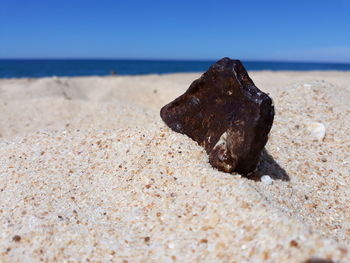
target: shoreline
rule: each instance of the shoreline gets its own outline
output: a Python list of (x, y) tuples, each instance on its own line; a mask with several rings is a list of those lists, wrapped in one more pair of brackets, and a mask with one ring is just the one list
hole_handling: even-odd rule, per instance
[[(99, 77), (103, 78), (110, 77), (136, 77), (145, 76), (143, 77), (152, 76), (161, 76), (184, 75), (193, 75), (202, 74), (206, 71), (181, 72), (159, 73), (132, 74), (120, 74), (114, 75), (110, 74), (102, 75), (77, 75), (71, 76), (67, 75), (59, 76), (54, 75), (50, 76), (30, 77), (27, 76), (23, 77), (0, 77), (0, 80), (4, 80), (25, 79), (30, 79), (53, 78), (88, 78)], [(318, 74), (323, 73), (330, 74), (339, 73), (350, 74), (350, 69), (348, 70), (248, 70), (248, 73), (290, 73), (307, 74), (309, 73), (314, 74)]]

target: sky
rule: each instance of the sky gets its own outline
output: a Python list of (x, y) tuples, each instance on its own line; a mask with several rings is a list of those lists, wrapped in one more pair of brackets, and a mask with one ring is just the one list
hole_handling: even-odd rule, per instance
[(247, 1), (218, 1), (164, 0), (160, 1), (144, 0), (19, 0), (0, 0), (0, 58), (93, 58), (116, 59), (163, 59), (212, 60), (227, 56), (232, 58), (246, 60), (298, 61), (315, 62), (339, 62), (350, 63), (350, 0), (310, 0), (272, 1), (265, 0)]

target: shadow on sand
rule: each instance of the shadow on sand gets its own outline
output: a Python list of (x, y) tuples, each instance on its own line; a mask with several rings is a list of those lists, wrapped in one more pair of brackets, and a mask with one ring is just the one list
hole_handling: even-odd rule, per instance
[(265, 148), (262, 153), (261, 161), (256, 171), (251, 174), (248, 178), (254, 180), (260, 180), (260, 178), (264, 175), (268, 175), (274, 180), (290, 181), (290, 178), (286, 172), (274, 159), (268, 152), (267, 152)]

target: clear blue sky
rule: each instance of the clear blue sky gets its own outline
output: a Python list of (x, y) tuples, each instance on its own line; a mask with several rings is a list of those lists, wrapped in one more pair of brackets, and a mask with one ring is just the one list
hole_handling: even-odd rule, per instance
[(175, 1), (129, 0), (0, 0), (0, 58), (103, 58), (180, 59), (215, 59), (226, 56), (239, 59), (262, 60), (284, 60), (338, 62), (350, 62), (350, 5), (348, 0), (308, 0), (272, 1), (264, 0), (248, 1), (204, 1), (179, 0)]

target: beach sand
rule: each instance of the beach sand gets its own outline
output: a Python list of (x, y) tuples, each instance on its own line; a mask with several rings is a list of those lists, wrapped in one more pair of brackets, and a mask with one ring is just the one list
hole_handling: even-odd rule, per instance
[[(188, 137), (171, 131), (160, 119), (159, 112), (161, 107), (183, 93), (200, 74), (181, 74), (134, 76), (25, 79), (0, 79), (0, 262), (240, 262), (318, 262), (309, 259), (321, 259), (336, 262), (350, 262), (350, 178), (349, 174), (350, 126), (350, 72), (278, 72), (262, 71), (249, 74), (259, 89), (269, 93), (274, 100), (276, 116), (257, 176), (252, 180), (233, 174), (222, 173), (212, 168), (203, 149)], [(315, 124), (326, 129), (325, 138), (319, 138), (311, 132)], [(269, 175), (273, 180), (272, 185), (260, 181), (260, 175)]]

